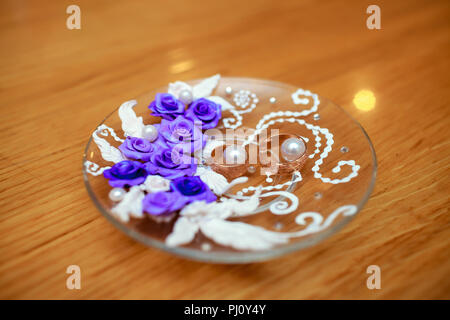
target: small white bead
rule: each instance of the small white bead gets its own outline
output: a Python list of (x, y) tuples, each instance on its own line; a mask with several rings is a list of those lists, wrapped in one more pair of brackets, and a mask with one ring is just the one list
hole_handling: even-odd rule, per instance
[(156, 140), (158, 136), (158, 131), (155, 126), (151, 125), (146, 125), (143, 129), (142, 136), (143, 134), (143, 137), (151, 142), (152, 142)]
[(232, 88), (228, 86), (229, 87), (226, 87), (225, 91), (227, 95), (230, 95), (232, 92)]
[(282, 144), (281, 148), (281, 152), (284, 159), (288, 161), (293, 161), (299, 158), (305, 153), (306, 149), (306, 147), (303, 141), (303, 140), (295, 138), (290, 138), (285, 140)]
[(182, 90), (179, 95), (179, 100), (186, 105), (190, 104), (193, 100), (192, 92), (189, 90)]
[(283, 224), (281, 222), (277, 222), (274, 224), (274, 228), (277, 230), (281, 230), (283, 228)]
[(109, 197), (112, 201), (117, 202), (122, 200), (126, 193), (126, 192), (124, 189), (120, 188), (112, 188), (109, 193)]
[(276, 98), (274, 97), (272, 97), (269, 99), (270, 103), (274, 104), (275, 102), (276, 104)]
[(252, 174), (256, 172), (256, 168), (253, 166), (249, 166), (248, 168), (248, 172)]
[(231, 145), (226, 148), (224, 154), (225, 162), (228, 164), (244, 164), (247, 158), (247, 153), (245, 149), (243, 147), (235, 145)]
[(207, 243), (202, 243), (201, 248), (203, 251), (210, 251), (212, 248), (211, 244)]

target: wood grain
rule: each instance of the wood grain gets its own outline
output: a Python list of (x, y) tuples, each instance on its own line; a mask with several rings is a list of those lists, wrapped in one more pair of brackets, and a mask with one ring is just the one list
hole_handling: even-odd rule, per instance
[[(450, 298), (450, 217), (449, 213), (450, 133), (450, 1), (376, 1), (381, 9), (382, 30), (367, 30), (365, 9), (372, 1), (198, 1), (194, 3), (182, 1), (10, 1), (0, 2), (0, 110), (1, 182), (0, 191), (0, 298), (62, 298), (241, 299), (359, 299)], [(172, 81), (205, 77), (214, 74), (265, 78), (291, 83), (315, 91), (341, 105), (361, 123), (372, 139), (378, 156), (379, 170), (375, 191), (364, 210), (338, 234), (312, 248), (269, 262), (245, 265), (212, 265), (184, 260), (134, 242), (118, 231), (99, 214), (85, 191), (81, 173), (81, 157), (90, 133), (102, 119), (122, 102)], [(377, 99), (375, 108), (370, 111), (358, 110), (351, 100), (360, 89), (372, 89)], [(65, 285), (67, 265), (79, 264), (82, 274), (82, 290), (68, 290)], [(66, 29), (66, 7), (74, 2), (81, 7), (82, 30)], [(368, 290), (366, 268), (373, 264), (380, 265), (382, 273), (382, 290)]]

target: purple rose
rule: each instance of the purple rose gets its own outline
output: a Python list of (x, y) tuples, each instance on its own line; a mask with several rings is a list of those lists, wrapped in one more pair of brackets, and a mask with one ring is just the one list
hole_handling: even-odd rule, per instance
[(166, 93), (159, 93), (155, 95), (155, 100), (148, 106), (152, 111), (152, 115), (161, 117), (168, 120), (173, 120), (178, 116), (184, 114), (185, 108), (184, 104), (180, 101), (176, 99), (173, 95)]
[(166, 142), (167, 145), (171, 147), (175, 147), (179, 150), (181, 150), (185, 153), (192, 153), (203, 148), (206, 144), (207, 136), (202, 133), (200, 129), (196, 126), (194, 124), (191, 120), (187, 119), (182, 116), (178, 116), (175, 120), (171, 121), (163, 119), (160, 126), (160, 133)]
[(184, 176), (188, 176), (192, 175), (196, 172), (197, 166), (197, 160), (193, 158), (183, 155), (179, 150), (167, 148), (165, 149), (160, 149), (158, 153), (152, 154), (149, 160), (145, 165), (147, 171), (151, 174), (157, 174), (168, 179), (172, 179)]
[(182, 195), (187, 198), (186, 204), (195, 201), (199, 201), (203, 200), (207, 202), (211, 202), (216, 201), (217, 197), (201, 179), (197, 176), (190, 177), (183, 177), (175, 179), (171, 183), (171, 189), (178, 192)]
[(142, 184), (145, 180), (148, 174), (143, 164), (136, 161), (126, 160), (115, 164), (113, 167), (104, 171), (103, 174), (105, 178), (109, 179), (110, 186), (115, 187), (127, 187)]
[(191, 120), (196, 124), (201, 123), (203, 130), (211, 129), (216, 127), (221, 117), (221, 105), (209, 100), (201, 98), (194, 101), (187, 110), (185, 114), (185, 117)]
[(180, 209), (186, 204), (186, 199), (177, 192), (169, 192), (159, 191), (161, 192), (151, 193), (147, 194), (143, 200), (143, 210), (148, 213), (154, 215), (165, 215)]
[(119, 146), (119, 149), (127, 158), (140, 160), (145, 161), (149, 161), (151, 154), (158, 150), (158, 146), (145, 139), (141, 138), (132, 137), (128, 136), (125, 140), (122, 145)]

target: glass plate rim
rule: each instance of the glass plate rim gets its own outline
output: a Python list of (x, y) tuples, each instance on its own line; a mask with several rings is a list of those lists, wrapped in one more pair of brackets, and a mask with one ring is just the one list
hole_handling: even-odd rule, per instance
[[(149, 247), (153, 247), (191, 260), (212, 263), (227, 263), (225, 264), (260, 262), (275, 258), (297, 251), (308, 248), (328, 238), (340, 230), (358, 215), (372, 194), (375, 185), (378, 168), (377, 156), (372, 142), (366, 131), (358, 121), (343, 108), (339, 105), (328, 99), (319, 95), (321, 98), (325, 98), (347, 115), (360, 129), (368, 141), (373, 163), (373, 169), (369, 186), (365, 194), (356, 206), (358, 211), (353, 215), (344, 217), (336, 224), (319, 233), (311, 235), (308, 239), (268, 250), (256, 251), (246, 251), (231, 253), (205, 251), (181, 247), (169, 247), (163, 242), (149, 238), (132, 229), (128, 228), (123, 224), (112, 216), (100, 203), (90, 185), (87, 173), (84, 165), (87, 160), (87, 153), (92, 142), (93, 138), (91, 134), (84, 150), (82, 162), (82, 168), (84, 184), (91, 199), (97, 208), (106, 219), (114, 226), (128, 236), (137, 241)], [(299, 87), (292, 84), (274, 80), (266, 79), (243, 77), (222, 77), (221, 79), (259, 82), (273, 85)], [(119, 106), (111, 112), (98, 124), (96, 128), (101, 125), (111, 116), (118, 111)], [(193, 79), (186, 82), (195, 83), (203, 79)]]

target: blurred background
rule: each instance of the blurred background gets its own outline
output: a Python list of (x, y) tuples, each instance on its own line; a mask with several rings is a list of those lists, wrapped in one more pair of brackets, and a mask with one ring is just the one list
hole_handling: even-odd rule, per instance
[[(0, 0), (0, 146), (1, 180), (0, 191), (0, 298), (92, 298), (211, 299), (450, 298), (449, 138), (450, 110), (450, 2), (446, 0), (365, 1), (361, 0), (335, 1), (290, 0), (276, 1), (173, 1), (46, 1)], [(343, 231), (315, 247), (269, 262), (246, 265), (210, 265), (184, 260), (134, 242), (116, 230), (99, 213), (89, 199), (82, 182), (81, 161), (83, 150), (93, 129), (122, 102), (173, 81), (202, 78), (215, 74), (261, 78), (286, 82), (316, 92), (340, 105), (361, 123), (374, 143), (380, 167), (376, 188), (366, 207)], [(68, 290), (65, 286), (67, 265), (81, 265), (82, 290)], [(382, 271), (382, 290), (368, 290), (366, 266), (378, 264)], [(379, 6), (381, 29), (368, 29), (369, 5)], [(67, 24), (71, 14), (66, 11), (71, 4), (80, 8), (80, 29), (68, 29)]]

